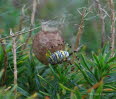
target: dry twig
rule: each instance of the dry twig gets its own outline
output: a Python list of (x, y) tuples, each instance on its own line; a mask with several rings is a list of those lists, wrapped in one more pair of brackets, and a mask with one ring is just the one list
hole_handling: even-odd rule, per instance
[[(81, 17), (82, 15), (81, 20), (78, 30), (76, 41), (74, 48), (75, 51), (78, 47), (80, 42), (80, 41), (83, 29), (84, 20), (85, 14), (85, 9), (81, 15)], [(79, 10), (78, 12), (80, 13)]]
[[(79, 9), (78, 11), (81, 16), (81, 21), (79, 26), (78, 31), (76, 38), (75, 46), (74, 47), (74, 51), (76, 51), (77, 50), (79, 46), (82, 33), (83, 29), (84, 25), (83, 27), (84, 21), (85, 16), (87, 16), (86, 9), (84, 7), (82, 13), (81, 13)], [(71, 54), (73, 54), (73, 58), (71, 62), (72, 63), (73, 63), (76, 57), (74, 54), (74, 52)]]
[(33, 31), (41, 27), (37, 27), (32, 29), (31, 29), (27, 31), (21, 32), (22, 31), (17, 32), (13, 35), (8, 36), (3, 38), (0, 38), (0, 41), (2, 41), (9, 38), (16, 37), (23, 34), (27, 33), (31, 31)]
[(105, 41), (105, 22), (106, 14), (103, 12), (106, 11), (102, 8), (100, 3), (99, 0), (94, 0), (96, 4), (98, 11), (101, 22), (102, 33), (101, 34), (101, 47), (103, 48)]
[(114, 2), (113, 0), (108, 0), (109, 2), (109, 4), (111, 12), (111, 48), (110, 46), (112, 53), (112, 55), (114, 55), (115, 43), (116, 29), (115, 30), (116, 25), (115, 21), (116, 21), (115, 11)]
[[(17, 63), (16, 50), (16, 37), (13, 37), (12, 40), (13, 40), (12, 45), (13, 49), (12, 47), (13, 56), (14, 70), (14, 86), (17, 86)], [(16, 99), (17, 93), (17, 88), (16, 87), (14, 91), (15, 97), (15, 99)], [(13, 36), (14, 36), (14, 32), (13, 34), (12, 30), (10, 30), (10, 35)]]
[[(78, 30), (76, 38), (76, 42), (74, 48), (75, 51), (78, 47), (80, 43), (81, 36), (83, 31), (84, 24), (84, 20), (87, 15), (92, 12), (91, 9), (93, 5), (92, 5), (88, 8), (84, 7), (77, 9), (78, 12), (81, 16), (81, 20)], [(82, 11), (79, 10), (83, 9), (82, 10)]]
[[(36, 8), (37, 4), (36, 0), (33, 0), (33, 9), (32, 13), (31, 18), (30, 30), (33, 28), (35, 18)], [(25, 49), (30, 38), (32, 34), (32, 31), (30, 31), (28, 37), (26, 40), (24, 45), (22, 49), (24, 50)]]

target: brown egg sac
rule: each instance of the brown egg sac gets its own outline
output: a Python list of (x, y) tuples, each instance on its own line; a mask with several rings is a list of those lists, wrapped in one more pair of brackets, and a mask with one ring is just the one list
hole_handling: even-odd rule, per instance
[(37, 35), (36, 34), (33, 40), (33, 51), (38, 60), (44, 64), (48, 65), (46, 64), (48, 64), (48, 60), (46, 54), (46, 52), (47, 54), (49, 50), (51, 53), (52, 53), (59, 50), (64, 50), (65, 45), (64, 42), (63, 38), (60, 36), (60, 31), (57, 30), (53, 31), (42, 31), (44, 30), (40, 31)]

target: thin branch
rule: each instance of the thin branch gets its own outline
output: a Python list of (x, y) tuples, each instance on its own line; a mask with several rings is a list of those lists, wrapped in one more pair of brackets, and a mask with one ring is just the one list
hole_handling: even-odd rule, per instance
[(21, 32), (20, 31), (15, 33), (16, 34), (12, 35), (2, 38), (0, 38), (0, 41), (10, 38), (19, 36), (20, 35), (27, 33), (31, 31), (33, 31), (41, 27), (37, 27), (32, 29), (31, 29), (27, 31)]
[(112, 56), (114, 54), (115, 44), (115, 40), (116, 32), (116, 28), (115, 30), (116, 22), (115, 24), (116, 19), (115, 16), (116, 18), (115, 13), (114, 1), (112, 0), (108, 0), (109, 2), (109, 6), (111, 10), (111, 47), (110, 47), (112, 52)]
[[(84, 25), (83, 27), (84, 23), (84, 19), (91, 11), (91, 7), (94, 5), (91, 5), (88, 9), (85, 7), (78, 9), (77, 10), (78, 12), (81, 16), (81, 21), (79, 26), (78, 31), (76, 38), (76, 42), (74, 48), (75, 51), (78, 47), (80, 43), (81, 36), (83, 32), (83, 29)], [(84, 11), (79, 11), (82, 9)]]
[[(12, 45), (13, 49), (12, 47), (13, 56), (14, 70), (14, 86), (17, 86), (17, 61), (16, 50), (16, 37), (13, 37), (12, 40), (13, 40)], [(16, 99), (17, 93), (17, 87), (14, 89), (15, 99)], [(14, 32), (13, 34), (12, 30), (10, 30), (10, 35), (14, 36)]]
[[(31, 17), (31, 22), (30, 29), (32, 29), (34, 24), (35, 16), (37, 3), (36, 0), (33, 0), (33, 9)], [(25, 49), (30, 38), (32, 34), (32, 31), (30, 31), (27, 39), (26, 40), (24, 45), (22, 49)]]
[[(76, 41), (74, 48), (75, 51), (78, 47), (80, 42), (80, 39), (82, 34), (84, 21), (85, 13), (85, 9), (82, 14), (81, 12), (81, 17), (82, 15), (81, 20), (78, 30)], [(80, 14), (80, 11), (79, 12)]]
[(105, 9), (103, 12), (103, 8), (102, 8), (100, 3), (99, 0), (94, 0), (96, 4), (98, 11), (101, 22), (101, 26), (102, 30), (101, 35), (101, 47), (103, 48), (105, 41), (105, 22), (106, 14), (104, 14)]
[(76, 57), (74, 54), (74, 52), (78, 49), (80, 42), (81, 37), (83, 29), (84, 25), (83, 27), (84, 21), (84, 20), (86, 13), (86, 9), (84, 7), (82, 13), (78, 10), (78, 11), (81, 16), (81, 20), (78, 30), (77, 36), (75, 37), (77, 37), (76, 40), (74, 47), (73, 51), (74, 50), (75, 51), (71, 54), (73, 55), (73, 59), (72, 59), (71, 63), (74, 63), (74, 61)]
[(36, 10), (36, 4), (37, 6), (36, 0), (33, 0), (33, 9), (31, 19), (31, 24), (34, 25), (35, 16)]

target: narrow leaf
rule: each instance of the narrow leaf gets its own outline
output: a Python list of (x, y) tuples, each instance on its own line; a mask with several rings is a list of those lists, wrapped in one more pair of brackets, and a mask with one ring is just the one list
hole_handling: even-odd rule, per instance
[(22, 95), (26, 96), (26, 97), (30, 95), (29, 93), (20, 87), (17, 87), (17, 89)]
[(76, 63), (75, 64), (79, 69), (82, 73), (86, 81), (91, 85), (92, 85), (92, 84), (88, 76), (85, 72), (86, 71), (83, 71), (81, 67)]
[(92, 88), (91, 93), (89, 93), (89, 99), (94, 99), (94, 88), (93, 90)]
[(103, 83), (102, 83), (97, 90), (95, 94), (94, 99), (101, 99), (102, 92), (103, 88)]
[(46, 96), (51, 96), (51, 95), (45, 92), (41, 91), (38, 91), (41, 93)]

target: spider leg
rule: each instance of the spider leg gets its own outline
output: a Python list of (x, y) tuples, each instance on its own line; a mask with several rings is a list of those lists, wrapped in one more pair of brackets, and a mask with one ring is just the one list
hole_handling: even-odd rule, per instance
[(70, 64), (68, 65), (72, 65), (71, 59), (69, 58), (68, 57), (66, 61), (68, 61), (66, 62)]
[(66, 51), (70, 51), (72, 48), (73, 47), (69, 44), (65, 42), (65, 49)]
[(70, 53), (69, 52), (69, 56), (73, 55), (75, 53), (79, 52), (80, 50), (83, 46), (82, 44), (81, 46), (77, 48), (77, 49)]

